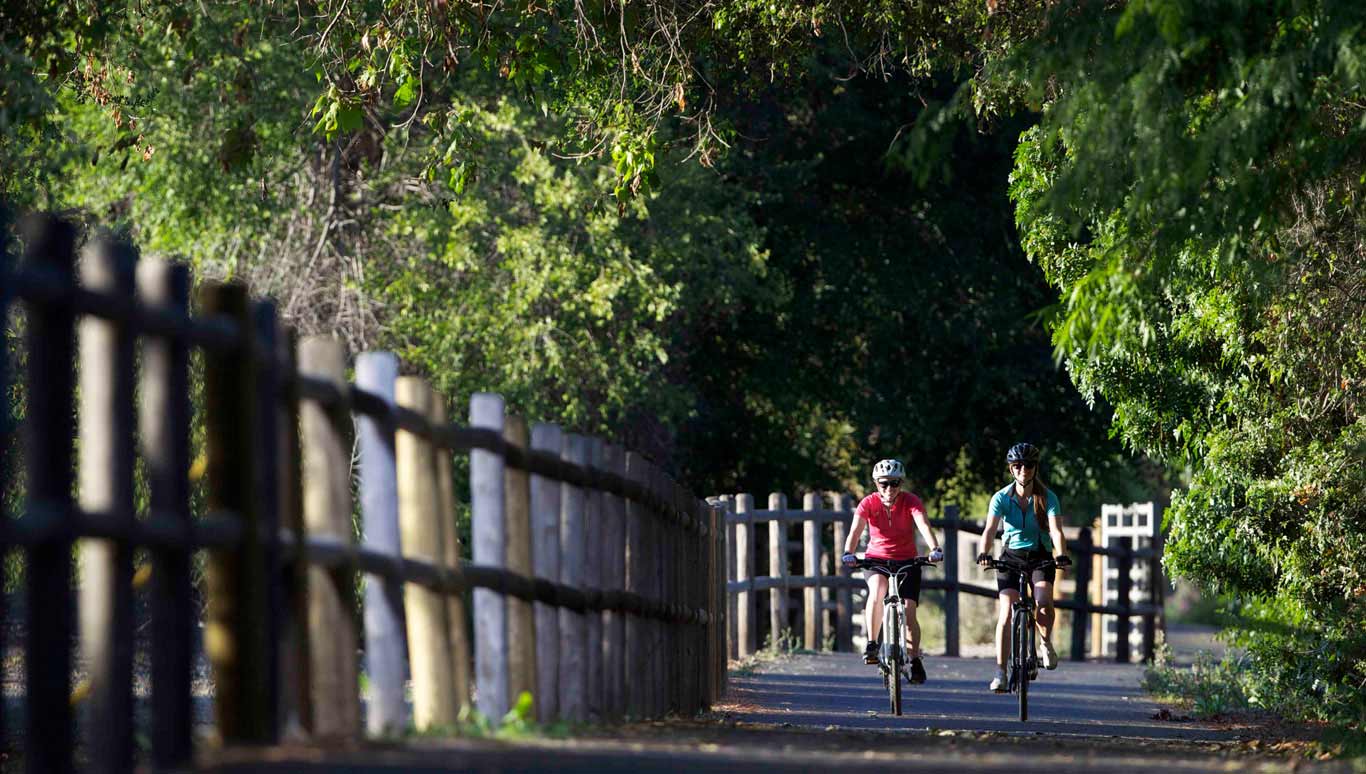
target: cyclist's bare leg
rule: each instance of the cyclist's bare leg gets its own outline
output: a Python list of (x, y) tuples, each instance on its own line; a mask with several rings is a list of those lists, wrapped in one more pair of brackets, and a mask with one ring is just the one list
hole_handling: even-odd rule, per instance
[(1043, 637), (1051, 641), (1051, 637), (1056, 615), (1053, 599), (1053, 583), (1041, 581), (1034, 583), (1034, 592), (1036, 604), (1036, 622)]
[(1010, 626), (1012, 607), (1019, 598), (1019, 592), (1013, 589), (999, 591), (998, 602), (998, 621), (996, 629), (996, 637), (997, 669), (1004, 669), (1008, 661), (1010, 642)]
[(880, 630), (882, 625), (883, 609), (883, 601), (886, 595), (888, 586), (888, 577), (882, 574), (872, 571), (868, 571), (865, 578), (868, 588), (868, 596), (865, 606), (865, 627), (867, 631), (869, 641), (879, 641)]
[(921, 630), (917, 616), (918, 605), (915, 601), (905, 600), (906, 617), (905, 626), (907, 635), (906, 640), (908, 644), (908, 658), (920, 658), (920, 646)]

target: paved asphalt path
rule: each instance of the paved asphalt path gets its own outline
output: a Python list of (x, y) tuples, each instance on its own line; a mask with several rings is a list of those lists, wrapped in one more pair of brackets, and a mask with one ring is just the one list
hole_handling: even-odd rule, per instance
[(584, 730), (572, 739), (489, 740), (420, 738), (389, 746), (370, 744), (360, 748), (314, 747), (227, 751), (201, 761), (200, 770), (224, 774), (249, 771), (354, 773), (369, 772), (518, 772), (747, 774), (761, 772), (990, 772), (1002, 774), (1154, 771), (1170, 774), (1221, 772), (1348, 771), (1346, 766), (1307, 761), (1250, 740), (1256, 729), (1160, 719), (1163, 711), (1140, 690), (1141, 666), (1066, 662), (1055, 672), (1043, 672), (1030, 693), (1030, 722), (1018, 722), (1016, 697), (986, 691), (993, 664), (981, 659), (927, 658), (930, 683), (910, 688), (904, 716), (890, 716), (878, 671), (851, 654), (800, 655), (766, 663), (733, 675), (730, 696), (705, 717)]
[(829, 724), (852, 730), (922, 732), (943, 730), (989, 732), (1057, 738), (1078, 736), (1154, 740), (1233, 740), (1235, 733), (1212, 725), (1154, 719), (1161, 709), (1139, 685), (1143, 673), (1138, 666), (1101, 662), (1063, 662), (1056, 671), (1040, 671), (1029, 692), (1029, 721), (1019, 722), (1017, 695), (991, 693), (987, 688), (995, 667), (988, 659), (926, 658), (927, 684), (903, 687), (903, 716), (892, 716), (878, 668), (863, 664), (860, 657), (846, 653), (800, 656), (733, 679), (729, 710), (737, 720), (825, 729)]

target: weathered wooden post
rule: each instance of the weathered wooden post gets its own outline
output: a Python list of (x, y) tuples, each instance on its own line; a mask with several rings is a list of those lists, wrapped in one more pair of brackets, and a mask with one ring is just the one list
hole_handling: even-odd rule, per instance
[[(193, 642), (189, 633), (195, 630), (195, 613), (191, 596), (190, 551), (176, 547), (154, 551), (151, 595), (152, 723), (151, 745), (155, 768), (163, 770), (185, 766), (191, 759), (192, 699), (191, 691)], [(189, 526), (190, 409), (189, 388), (189, 350), (183, 339), (148, 337), (141, 340), (140, 436), (149, 492), (149, 510), (179, 527)], [(188, 316), (189, 274), (187, 267), (152, 260), (139, 265), (137, 279), (141, 304), (169, 310), (181, 317)]]
[[(607, 588), (605, 580), (608, 575), (606, 493), (596, 486), (589, 485), (582, 488), (581, 493), (584, 498), (582, 520), (577, 524), (583, 536), (580, 568), (577, 574), (577, 582), (587, 590), (600, 592)], [(605, 718), (608, 701), (604, 676), (603, 657), (606, 644), (604, 636), (604, 612), (589, 609), (582, 616), (584, 644), (584, 696), (581, 720), (599, 720)], [(606, 445), (602, 439), (587, 436), (584, 440), (585, 467), (595, 474), (601, 474), (606, 465)], [(561, 519), (561, 543), (565, 546), (574, 541), (568, 513), (563, 511)], [(567, 625), (573, 635), (574, 612), (561, 610), (562, 633)], [(567, 443), (562, 449), (562, 458), (571, 461), (578, 457)], [(572, 573), (566, 573), (562, 564), (561, 581), (567, 584)], [(568, 548), (562, 561), (569, 561)], [(562, 682), (562, 698), (567, 689)]]
[[(808, 518), (803, 523), (804, 575), (808, 584), (804, 589), (804, 646), (811, 650), (819, 650), (822, 642), (820, 599), (818, 583), (820, 579), (819, 559), (821, 550), (820, 537), (820, 522), (814, 518)], [(809, 492), (804, 495), (803, 509), (809, 512), (817, 511), (821, 505), (818, 493)]]
[[(563, 504), (562, 489), (566, 488), (557, 480), (541, 474), (531, 473), (530, 481), (531, 568), (535, 577), (558, 582), (562, 575), (561, 518)], [(535, 707), (537, 720), (548, 722), (561, 716), (559, 679), (562, 672), (561, 660), (562, 644), (558, 608), (540, 601), (534, 603), (535, 637)], [(530, 436), (530, 450), (560, 459), (565, 438), (562, 429), (556, 424), (538, 423), (532, 426)], [(577, 662), (574, 676), (582, 682), (582, 636), (572, 644)], [(582, 528), (574, 538), (579, 548), (574, 561), (582, 562)], [(582, 492), (576, 492), (577, 504), (581, 528)], [(582, 685), (574, 697), (581, 701)]]
[[(313, 733), (320, 738), (352, 738), (360, 729), (357, 647), (359, 640), (354, 621), (355, 591), (350, 568), (309, 567), (311, 665), (314, 724)], [(352, 543), (350, 476), (351, 444), (343, 428), (350, 425), (349, 416), (339, 416), (313, 400), (302, 406), (304, 485), (304, 519), (307, 533), (345, 545)], [(319, 336), (305, 338), (299, 349), (299, 373), (329, 383), (345, 396), (346, 351), (343, 343), (336, 338)]]
[[(445, 594), (417, 584), (405, 584), (403, 594), (412, 688), (413, 723), (419, 730), (454, 725), (459, 709), (451, 658), (450, 625)], [(403, 556), (435, 565), (444, 564), (445, 530), (455, 526), (442, 523), (435, 452), (429, 440), (415, 433), (400, 428), (396, 436), (399, 530)], [(398, 406), (430, 419), (434, 413), (435, 395), (425, 380), (414, 375), (397, 379), (395, 394)]]
[[(55, 539), (32, 546), (27, 553), (27, 606), (25, 738), (32, 743), (26, 754), (27, 771), (37, 774), (72, 772), (73, 729), (70, 703), (71, 643), (71, 540)], [(27, 414), (24, 426), (29, 503), (55, 509), (55, 514), (64, 513), (72, 504), (72, 472), (75, 404), (74, 349), (74, 315), (64, 302), (30, 303), (27, 318)], [(75, 287), (74, 262), (75, 228), (51, 216), (29, 218), (25, 223), (25, 266), (50, 271), (65, 291)]]
[(1093, 541), (1090, 527), (1083, 526), (1079, 529), (1077, 538), (1072, 542), (1073, 554), (1076, 558), (1073, 565), (1074, 579), (1073, 601), (1079, 606), (1072, 611), (1071, 653), (1070, 660), (1081, 661), (1085, 659), (1087, 638), (1087, 627), (1090, 617), (1087, 607), (1089, 603), (1089, 590), (1093, 551)]
[[(444, 566), (455, 575), (463, 586), (462, 553), (457, 522), (457, 509), (451, 451), (434, 442), (435, 468), (438, 481), (438, 516), (443, 544), (442, 558)], [(471, 706), (471, 652), (467, 623), (465, 597), (462, 593), (445, 594), (446, 615), (449, 626), (447, 640), (450, 644), (449, 657), (451, 664), (457, 716)], [(449, 423), (445, 399), (434, 391), (430, 419), (434, 426), (443, 427)]]
[[(12, 258), (9, 238), (11, 215), (8, 209), (0, 202), (0, 323), (8, 332), (9, 320), (9, 309), (13, 299)], [(11, 483), (11, 438), (17, 423), (11, 412), (10, 402), (7, 398), (0, 410), (0, 492), (9, 491)], [(0, 347), (0, 395), (10, 396), (10, 374), (9, 355), (10, 347)], [(8, 601), (0, 592), (0, 621), (9, 620)], [(10, 519), (11, 515), (5, 506), (4, 498), (0, 496), (0, 519)], [(3, 702), (0, 702), (0, 728), (7, 728)], [(0, 653), (7, 648), (5, 633), (0, 630)], [(10, 547), (7, 541), (0, 539), (0, 550), (7, 553)]]
[(283, 513), (281, 509), (283, 480), (280, 455), (281, 392), (285, 372), (278, 354), (281, 332), (274, 302), (269, 300), (258, 300), (251, 303), (250, 311), (254, 329), (257, 370), (255, 381), (255, 403), (257, 407), (252, 438), (255, 482), (261, 534), (265, 537), (262, 547), (264, 568), (264, 616), (258, 623), (265, 641), (265, 659), (267, 716), (264, 721), (271, 730), (272, 739), (278, 739), (286, 709), (287, 692), (282, 690), (284, 633), (289, 620), (287, 580), (283, 546), (280, 537)]
[[(509, 710), (509, 656), (507, 646), (507, 602), (498, 592), (477, 587), (473, 592), (477, 707), (484, 716), (494, 722), (499, 722)], [(473, 563), (500, 568), (506, 566), (506, 532), (504, 514), (504, 461), (501, 453), (477, 448), (470, 451), (470, 472)], [(470, 397), (470, 428), (489, 430), (501, 439), (504, 428), (504, 402), (501, 396), (490, 393), (477, 393)]]
[[(628, 716), (638, 719), (645, 716), (646, 683), (645, 668), (648, 658), (646, 651), (648, 644), (645, 621), (640, 615), (632, 614), (626, 618), (626, 634), (625, 653), (629, 677), (626, 684), (626, 711)], [(645, 538), (645, 515), (643, 506), (634, 498), (626, 499), (626, 591), (642, 596), (647, 593), (644, 576), (647, 569)], [(645, 481), (644, 460), (635, 452), (627, 451), (625, 455), (626, 477), (631, 484), (641, 486)]]
[(1133, 563), (1131, 539), (1126, 537), (1111, 538), (1110, 547), (1120, 550), (1118, 561), (1118, 604), (1120, 611), (1118, 617), (1116, 635), (1116, 662), (1128, 663), (1131, 657), (1130, 636), (1130, 611), (1132, 603), (1132, 569)]
[(726, 495), (721, 498), (720, 503), (724, 509), (724, 529), (727, 535), (723, 545), (725, 552), (725, 573), (722, 586), (726, 608), (726, 651), (729, 660), (739, 659), (740, 647), (738, 628), (738, 594), (730, 592), (730, 583), (737, 581), (738, 569), (736, 539), (739, 525), (730, 518), (735, 511), (735, 496)]
[(960, 653), (960, 616), (959, 597), (958, 548), (959, 506), (947, 503), (944, 507), (943, 549), (945, 554), (943, 568), (945, 583), (944, 607), (945, 611), (945, 656), (958, 657)]
[[(134, 524), (132, 487), (133, 429), (133, 331), (125, 321), (108, 321), (89, 314), (80, 320), (80, 506), (92, 518), (107, 521), (112, 531), (123, 531)], [(81, 587), (79, 610), (82, 650), (89, 665), (90, 705), (95, 716), (109, 720), (91, 725), (91, 745), (104, 753), (91, 759), (92, 768), (102, 771), (132, 770), (132, 667), (131, 548), (108, 539), (83, 538), (79, 545)], [(82, 285), (107, 297), (131, 297), (136, 253), (127, 245), (113, 243), (107, 235), (88, 248), (82, 266)]]
[[(404, 700), (405, 676), (405, 647), (402, 611), (404, 585), (379, 576), (366, 577), (363, 617), (365, 636), (365, 661), (370, 687), (370, 699), (366, 716), (367, 730), (374, 735), (391, 735), (404, 730), (407, 721)], [(359, 413), (356, 418), (359, 452), (359, 491), (362, 525), (362, 542), (367, 548), (396, 559), (401, 556), (394, 424)], [(395, 406), (398, 359), (390, 352), (365, 352), (356, 357), (356, 387), (380, 398), (391, 409)]]
[(733, 531), (728, 519), (732, 505), (730, 499), (722, 499), (713, 510), (716, 516), (717, 544), (716, 561), (725, 561), (725, 568), (718, 567), (716, 575), (718, 611), (721, 619), (718, 628), (718, 696), (724, 695), (728, 689), (729, 660), (734, 657), (736, 642), (734, 630), (734, 609), (735, 597), (728, 592), (728, 582), (733, 579), (734, 567)]
[[(658, 507), (664, 474), (657, 465), (647, 462), (645, 483), (646, 487), (646, 541), (649, 546), (650, 568), (646, 575), (646, 582), (649, 586), (649, 598), (655, 602), (668, 603), (668, 598), (664, 598), (664, 580), (668, 572), (668, 554), (664, 552), (668, 539), (668, 528)], [(649, 694), (645, 697), (650, 717), (656, 718), (664, 714), (665, 698), (664, 671), (664, 658), (669, 652), (664, 643), (665, 622), (654, 618), (649, 618), (650, 658), (646, 669), (649, 674)]]
[[(314, 728), (309, 617), (310, 596), (308, 587), (309, 567), (300, 550), (294, 561), (286, 564), (282, 572), (287, 611), (283, 618), (281, 660), (284, 733), (292, 740), (304, 739), (307, 729)], [(277, 441), (280, 483), (278, 507), (282, 524), (301, 540), (306, 534), (303, 509), (302, 439), (300, 423), (302, 401), (299, 380), (291, 378), (283, 380), (277, 406), (280, 416)], [(276, 340), (276, 355), (285, 374), (298, 374), (298, 339), (294, 331), (286, 328)]]
[[(606, 697), (605, 713), (608, 718), (619, 719), (627, 712), (626, 686), (626, 614), (621, 609), (605, 611), (603, 617), (604, 641), (603, 653), (604, 693)], [(609, 493), (605, 497), (603, 541), (605, 553), (603, 584), (608, 591), (619, 592), (626, 590), (626, 566), (627, 532), (624, 500), (619, 494)], [(625, 459), (623, 450), (615, 444), (607, 444), (604, 450), (604, 473), (619, 481), (625, 481)]]
[[(660, 520), (653, 504), (659, 469), (642, 457), (642, 481), (643, 489), (639, 512), (642, 519), (642, 531), (645, 563), (642, 573), (642, 594), (653, 603), (659, 601), (660, 576), (662, 565), (660, 550)], [(642, 693), (643, 717), (657, 717), (660, 688), (658, 671), (661, 647), (660, 621), (652, 616), (642, 619), (642, 628), (645, 645), (645, 653), (642, 662), (643, 689)]]
[(736, 595), (737, 614), (736, 629), (738, 644), (737, 656), (744, 659), (757, 651), (756, 600), (752, 587), (754, 572), (753, 525), (751, 520), (754, 508), (753, 496), (748, 494), (738, 494), (735, 499), (735, 512), (740, 521), (736, 525), (736, 579), (743, 587)]
[(255, 348), (247, 289), (239, 284), (211, 285), (203, 287), (199, 306), (205, 315), (231, 318), (241, 336), (239, 346), (226, 351), (212, 350), (205, 352), (204, 393), (208, 491), (206, 501), (207, 510), (238, 513), (242, 525), (241, 541), (236, 548), (210, 551), (205, 574), (207, 597), (204, 638), (215, 679), (215, 718), (225, 743), (267, 743), (274, 740), (269, 684), (274, 676), (269, 674), (266, 637), (266, 566), (262, 539), (252, 433), (256, 427)]
[[(90, 769), (106, 773), (133, 770), (132, 685), (133, 665), (132, 546), (109, 539), (84, 538), (79, 541), (80, 588), (79, 599), (80, 646), (89, 670), (89, 705), (92, 716), (100, 721), (88, 724), (90, 748), (101, 752), (89, 758)], [(93, 518), (106, 522), (114, 533), (128, 530), (135, 524), (133, 487), (134, 431), (134, 331), (129, 323), (85, 315), (79, 323), (80, 384), (80, 508)], [(103, 296), (129, 299), (133, 296), (136, 253), (131, 246), (115, 242), (105, 234), (86, 249), (81, 268), (82, 286)]]
[[(852, 636), (852, 615), (853, 611), (852, 594), (850, 587), (843, 582), (847, 571), (843, 570), (842, 565), (837, 565), (835, 572), (837, 585), (835, 589), (836, 606), (835, 649), (842, 652), (853, 651)], [(848, 533), (852, 513), (849, 520), (843, 514), (833, 521), (833, 544), (836, 552), (842, 555), (843, 549)], [(835, 493), (832, 497), (832, 509), (841, 514), (851, 510), (847, 496), (841, 493)]]
[[(527, 577), (532, 577), (529, 477), (526, 470), (507, 464), (505, 471), (506, 568)], [(507, 631), (509, 654), (509, 696), (517, 703), (524, 692), (534, 694), (536, 690), (535, 633), (532, 604), (525, 600), (509, 596), (507, 600)], [(526, 420), (519, 416), (507, 416), (503, 436), (508, 446), (520, 450), (524, 456), (529, 449), (529, 433)]]
[[(780, 518), (772, 518), (768, 524), (768, 576), (775, 579), (775, 587), (769, 591), (770, 637), (774, 650), (779, 649), (783, 639), (783, 633), (788, 627), (789, 596), (787, 550), (787, 522)], [(782, 493), (770, 493), (768, 500), (768, 509), (780, 515), (787, 509), (787, 496)]]
[[(602, 710), (602, 674), (601, 651), (602, 615), (596, 611), (576, 612), (566, 608), (549, 611), (558, 618), (558, 641), (551, 644), (559, 651), (558, 705), (560, 717), (572, 722), (582, 722)], [(605, 537), (602, 531), (602, 497), (600, 492), (567, 483), (559, 486), (563, 489), (554, 524), (559, 552), (558, 581), (570, 587), (590, 589), (598, 588), (602, 549)], [(596, 455), (600, 463), (603, 450), (601, 441), (576, 434), (564, 434), (555, 440), (553, 452), (566, 463), (588, 470)], [(538, 442), (537, 434), (533, 430), (533, 446)], [(537, 634), (543, 639), (548, 639), (543, 631)], [(546, 446), (550, 446), (549, 439), (542, 439)]]

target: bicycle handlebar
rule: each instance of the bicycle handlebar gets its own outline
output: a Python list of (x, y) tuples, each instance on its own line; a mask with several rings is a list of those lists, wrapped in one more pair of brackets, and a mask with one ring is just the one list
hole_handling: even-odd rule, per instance
[(866, 569), (880, 572), (890, 575), (894, 572), (899, 572), (909, 568), (931, 566), (937, 564), (926, 557), (919, 556), (909, 560), (893, 560), (907, 562), (904, 566), (894, 571), (889, 568), (874, 562), (886, 560), (870, 560), (865, 557), (858, 559), (851, 569)]
[(1014, 561), (988, 557), (985, 562), (986, 567), (1000, 571), (1012, 571), (1028, 575), (1037, 570), (1055, 569), (1059, 567), (1054, 558), (1036, 560)]

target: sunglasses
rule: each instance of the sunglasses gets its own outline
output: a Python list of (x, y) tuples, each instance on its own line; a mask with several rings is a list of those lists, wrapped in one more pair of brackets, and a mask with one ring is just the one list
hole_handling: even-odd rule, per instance
[(877, 486), (887, 488), (896, 488), (900, 487), (902, 482), (899, 480), (884, 480), (876, 482)]
[(1030, 462), (1019, 462), (1015, 463), (1011, 463), (1010, 466), (1013, 469), (1018, 469), (1027, 470), (1036, 468), (1036, 463)]

